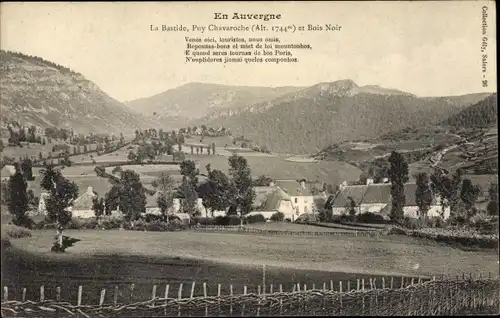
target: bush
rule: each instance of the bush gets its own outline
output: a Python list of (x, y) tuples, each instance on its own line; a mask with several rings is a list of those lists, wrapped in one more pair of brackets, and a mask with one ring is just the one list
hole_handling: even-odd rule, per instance
[(113, 229), (117, 229), (121, 227), (121, 225), (125, 223), (122, 218), (114, 217), (102, 217), (100, 223), (101, 223), (100, 226), (102, 229), (108, 230)]
[(491, 233), (492, 234), (496, 232), (497, 232), (497, 222), (492, 218), (486, 214), (484, 213), (479, 213), (475, 215), (469, 220), (469, 226), (476, 230), (480, 233), (487, 234)]
[(426, 218), (425, 223), (426, 227), (435, 228), (442, 228), (445, 226), (445, 222), (442, 218), (437, 216), (433, 216), (433, 217)]
[(223, 226), (234, 225), (240, 225), (240, 219), (239, 217), (234, 215), (229, 215), (231, 216), (219, 216), (215, 218), (215, 225)]
[(15, 216), (12, 220), (12, 223), (17, 226), (26, 228), (31, 229), (35, 228), (35, 223), (29, 216), (25, 215), (20, 218), (16, 217)]
[(70, 229), (93, 229), (97, 227), (97, 220), (94, 218), (82, 219), (76, 218), (72, 218), (68, 224), (67, 228)]
[(414, 230), (418, 229), (422, 227), (421, 221), (418, 219), (408, 217), (404, 217), (401, 221), (397, 222), (403, 227), (409, 229)]
[(191, 220), (190, 224), (193, 225), (198, 225), (196, 224), (205, 225), (215, 225), (215, 220), (214, 218), (198, 217), (192, 217)]
[(319, 219), (317, 215), (315, 214), (302, 214), (297, 218), (295, 222), (298, 223), (314, 223), (319, 222)]
[(332, 211), (329, 209), (321, 209), (318, 215), (320, 222), (332, 222), (334, 218), (333, 215)]
[(369, 212), (367, 212), (355, 216), (355, 220), (360, 223), (374, 223), (381, 224), (385, 223), (385, 221), (382, 215)]
[(245, 219), (247, 224), (260, 223), (266, 222), (266, 221), (265, 217), (261, 214), (255, 214), (253, 215), (247, 216)]
[(354, 222), (356, 220), (356, 216), (355, 215), (343, 214), (339, 216), (334, 217), (336, 218), (335, 219), (341, 222)]
[(11, 238), (18, 238), (31, 237), (31, 231), (28, 229), (11, 224), (5, 224), (7, 225), (2, 225), (2, 237)]
[(283, 221), (284, 219), (284, 213), (281, 212), (277, 212), (273, 214), (270, 218), (270, 220), (275, 221)]

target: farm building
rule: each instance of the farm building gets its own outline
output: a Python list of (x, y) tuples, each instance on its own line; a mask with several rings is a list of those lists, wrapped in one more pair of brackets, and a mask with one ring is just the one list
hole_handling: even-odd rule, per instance
[[(340, 186), (338, 193), (329, 197), (325, 205), (326, 209), (331, 209), (333, 215), (341, 215), (348, 214), (352, 205), (357, 215), (368, 212), (382, 215), (388, 217), (391, 207), (391, 183), (373, 184), (370, 179), (365, 185), (354, 185), (350, 186), (344, 185)], [(406, 198), (405, 206), (403, 207), (404, 215), (409, 217), (416, 218), (421, 217), (419, 209), (416, 202), (416, 195), (417, 185), (414, 183), (408, 183), (404, 185), (404, 190)], [(427, 217), (440, 216), (443, 212), (443, 208), (439, 196), (434, 195), (431, 207), (427, 213)], [(448, 206), (444, 211), (444, 219), (448, 218), (450, 214), (450, 210)]]
[(314, 198), (310, 190), (306, 188), (305, 181), (298, 182), (291, 180), (276, 181), (276, 186), (271, 185), (269, 191), (273, 191), (268, 194), (261, 208), (263, 216), (270, 216), (277, 212), (281, 212), (285, 215), (285, 219), (290, 219), (290, 221), (294, 221), (300, 215), (314, 212)]
[(1, 181), (5, 181), (9, 180), (10, 177), (16, 173), (16, 170), (14, 166), (12, 165), (5, 165), (0, 171)]
[(93, 188), (89, 186), (86, 191), (86, 192), (73, 201), (73, 205), (70, 208), (72, 212), (72, 216), (78, 218), (88, 218), (96, 216), (93, 210), (93, 199), (97, 197), (97, 194), (93, 190)]

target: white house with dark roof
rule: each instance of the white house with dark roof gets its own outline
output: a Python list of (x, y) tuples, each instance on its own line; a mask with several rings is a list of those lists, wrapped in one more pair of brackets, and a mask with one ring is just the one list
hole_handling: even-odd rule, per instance
[(310, 190), (306, 186), (304, 181), (298, 182), (294, 180), (279, 180), (269, 186), (266, 190), (262, 189), (262, 192), (265, 193), (269, 191), (261, 208), (265, 217), (277, 212), (281, 212), (285, 215), (285, 219), (292, 221), (296, 220), (300, 215), (314, 212), (314, 198)]
[[(356, 214), (360, 214), (368, 212), (382, 215), (388, 219), (391, 208), (391, 203), (392, 199), (391, 192), (391, 183), (374, 184), (370, 182), (366, 185), (342, 185), (337, 193), (329, 197), (324, 208), (331, 209), (333, 215), (343, 215), (348, 214), (351, 206), (351, 198), (354, 203)], [(408, 183), (404, 185), (404, 191), (406, 199), (403, 209), (404, 215), (413, 218), (419, 218), (422, 216), (416, 201), (416, 195), (417, 185), (414, 183)], [(450, 207), (443, 208), (441, 200), (438, 195), (433, 195), (432, 203), (427, 213), (427, 217), (436, 217), (441, 216), (446, 220), (450, 215)]]

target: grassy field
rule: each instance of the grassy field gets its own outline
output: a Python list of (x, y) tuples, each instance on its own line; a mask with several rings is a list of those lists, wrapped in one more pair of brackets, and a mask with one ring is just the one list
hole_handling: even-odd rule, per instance
[(45, 285), (46, 297), (53, 298), (56, 286), (61, 286), (64, 295), (74, 302), (78, 285), (84, 285), (84, 303), (97, 302), (101, 288), (111, 289), (115, 284), (121, 287), (120, 301), (127, 301), (129, 296), (124, 290), (132, 283), (136, 285), (134, 296), (143, 300), (150, 296), (152, 285), (157, 284), (162, 290), (166, 284), (171, 284), (170, 294), (177, 295), (178, 283), (184, 283), (184, 297), (189, 294), (192, 281), (196, 281), (195, 295), (202, 294), (201, 284), (207, 281), (209, 294), (215, 294), (217, 282), (221, 284), (223, 294), (229, 294), (229, 284), (233, 285), (235, 293), (241, 293), (245, 284), (250, 292), (256, 292), (257, 287), (262, 281), (262, 265), (266, 263), (266, 283), (276, 285), (283, 284), (285, 290), (291, 290), (294, 283), (308, 284), (310, 289), (313, 283), (319, 287), (333, 279), (337, 287), (339, 280), (350, 281), (351, 286), (355, 286), (357, 278), (363, 278), (385, 276), (424, 276), (444, 274), (455, 275), (465, 272), (483, 273), (498, 271), (496, 252), (487, 251), (469, 252), (404, 236), (362, 237), (265, 236), (230, 233), (156, 232), (74, 230), (65, 230), (65, 234), (82, 240), (63, 254), (48, 253), (55, 233), (49, 230), (32, 231), (32, 238), (11, 239), (13, 246), (4, 251), (2, 261), (2, 286), (9, 286), (9, 291), (19, 296), (23, 287), (28, 289), (28, 300), (38, 296), (39, 285)]
[(341, 224), (337, 224), (329, 223), (327, 225), (328, 227), (310, 225), (304, 224), (300, 224), (285, 222), (268, 222), (264, 223), (259, 223), (251, 224), (247, 225), (247, 227), (265, 230), (289, 231), (298, 232), (341, 232), (360, 231), (375, 230), (361, 227), (349, 226)]

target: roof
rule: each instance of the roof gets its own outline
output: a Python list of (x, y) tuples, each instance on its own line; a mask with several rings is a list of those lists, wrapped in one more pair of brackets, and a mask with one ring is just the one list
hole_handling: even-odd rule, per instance
[(291, 201), (291, 197), (280, 188), (278, 187), (273, 193), (269, 194), (263, 206), (263, 210), (266, 211), (277, 211), (279, 207), (281, 201)]
[(364, 195), (362, 201), (363, 204), (380, 203), (385, 203), (389, 201), (391, 197), (391, 184), (372, 184), (367, 187), (367, 190)]
[[(391, 200), (391, 183), (386, 183), (384, 184), (356, 185), (352, 186), (347, 186), (335, 196), (330, 196), (327, 201), (326, 206), (329, 207), (346, 207), (349, 203), (349, 197), (353, 198), (357, 206), (361, 204), (366, 204), (389, 203)], [(404, 185), (404, 191), (406, 199), (405, 206), (416, 206), (416, 195), (417, 185), (414, 183), (408, 183)], [(437, 204), (435, 198), (433, 198), (433, 204)]]
[(73, 205), (73, 210), (91, 210), (93, 207), (93, 200), (97, 195), (93, 192), (93, 188), (92, 187), (88, 187), (86, 192), (76, 199), (74, 200)]
[(348, 186), (339, 192), (333, 202), (333, 207), (345, 207), (349, 205), (350, 201), (349, 197), (352, 197), (357, 206), (360, 204), (367, 190), (368, 186), (364, 185), (356, 185), (354, 186)]
[(300, 183), (296, 181), (292, 180), (282, 180), (280, 181), (276, 181), (276, 184), (284, 191), (289, 195), (292, 196), (312, 196), (311, 190), (307, 188), (308, 187), (302, 188)]
[(275, 186), (257, 186), (253, 188), (255, 192), (255, 198), (253, 202), (253, 207), (259, 207), (263, 206), (266, 201), (268, 196), (274, 192), (278, 188)]
[(16, 170), (14, 166), (12, 165), (5, 165), (0, 171), (0, 176), (3, 178), (7, 178), (15, 174), (16, 172)]

